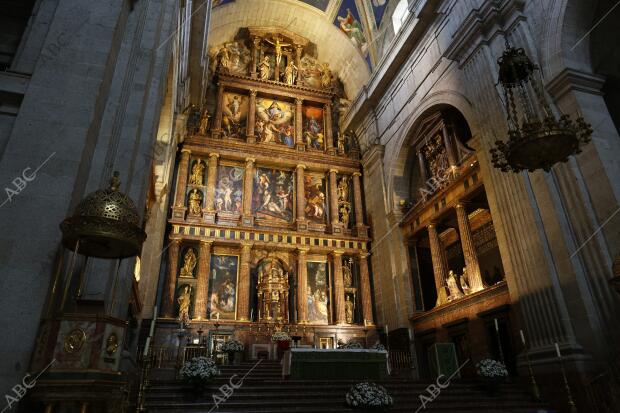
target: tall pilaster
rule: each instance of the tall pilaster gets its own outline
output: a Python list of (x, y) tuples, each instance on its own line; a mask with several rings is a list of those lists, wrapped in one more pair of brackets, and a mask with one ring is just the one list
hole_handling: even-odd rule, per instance
[(256, 103), (257, 90), (251, 88), (250, 92), (248, 112), (247, 129), (247, 134), (246, 138), (248, 143), (256, 143), (255, 130)]
[(431, 255), (435, 282), (437, 293), (437, 300), (435, 306), (436, 307), (446, 303), (449, 295), (447, 291), (447, 284), (446, 280), (447, 276), (447, 265), (445, 259), (445, 255), (442, 244), (437, 231), (436, 224), (432, 223), (427, 226), (429, 235)]
[(298, 86), (302, 85), (302, 81), (301, 77), (299, 73), (301, 66), (301, 60), (303, 48), (304, 47), (300, 45), (296, 45), (295, 52), (296, 50), (296, 65), (298, 69), (298, 74), (296, 78), (296, 83)]
[(203, 213), (204, 221), (208, 223), (215, 223), (215, 210), (214, 206), (215, 198), (215, 190), (217, 178), (217, 171), (219, 154), (215, 153), (211, 153), (209, 156), (208, 166), (207, 187), (205, 198), (205, 206)]
[(252, 212), (253, 184), (255, 158), (246, 158), (245, 163), (244, 193), (243, 194), (242, 217), (242, 226), (253, 226), (254, 220)]
[(336, 155), (336, 148), (334, 148), (333, 132), (332, 111), (332, 107), (331, 103), (326, 103), (324, 106), (325, 130), (325, 145), (327, 153), (331, 155)]
[(189, 166), (191, 151), (188, 149), (181, 149), (181, 158), (179, 163), (175, 199), (173, 210), (173, 219), (184, 219), (187, 208), (185, 205), (185, 197), (188, 178)]
[(359, 172), (355, 172), (352, 174), (354, 197), (354, 209), (356, 222), (357, 236), (360, 237), (367, 237), (367, 227), (364, 223), (363, 208), (362, 200), (361, 185), (360, 181), (361, 173)]
[(214, 121), (212, 134), (213, 138), (219, 138), (221, 135), (222, 129), (221, 129), (223, 113), (223, 107), (224, 85), (219, 82), (217, 92), (217, 105), (215, 119)]
[(307, 316), (308, 305), (307, 292), (307, 261), (306, 263), (308, 248), (299, 248), (297, 251), (297, 271), (298, 275), (297, 284), (297, 323), (308, 323)]
[(343, 251), (337, 250), (332, 252), (334, 273), (333, 280), (334, 291), (335, 319), (336, 324), (341, 325), (346, 324), (345, 303), (345, 294), (342, 267), (342, 259)]
[(196, 293), (193, 318), (198, 320), (207, 319), (208, 296), (210, 267), (212, 241), (201, 240), (199, 254)]
[(180, 239), (171, 239), (168, 249), (168, 270), (166, 279), (164, 285), (164, 289), (162, 299), (162, 315), (167, 318), (172, 318), (174, 309), (174, 301), (176, 290), (177, 275), (180, 245)]
[(463, 203), (458, 203), (455, 207), (457, 217), (462, 249), (467, 273), (467, 278), (469, 283), (470, 291), (474, 292), (482, 290), (484, 287), (481, 276), (479, 264), (471, 231), (471, 227), (468, 216)]
[(250, 265), (252, 244), (248, 243), (243, 243), (241, 251), (240, 262), (239, 283), (238, 287), (237, 318), (238, 321), (248, 321), (250, 316), (249, 306), (250, 308)]
[(250, 70), (251, 68), (251, 73), (250, 73), (252, 78), (257, 78), (258, 73), (257, 72), (257, 57), (259, 49), (260, 39), (260, 38), (255, 36), (252, 40), (252, 46), (251, 65)]
[(369, 253), (360, 253), (359, 258), (360, 280), (360, 287), (362, 311), (364, 325), (370, 326), (374, 325), (372, 302), (369, 272), (368, 261)]
[(338, 208), (337, 181), (337, 175), (338, 171), (335, 169), (329, 169), (329, 194), (330, 216), (330, 221), (331, 225), (332, 233), (336, 234), (342, 232), (342, 226), (339, 219)]
[(296, 181), (297, 185), (296, 189), (297, 197), (297, 217), (296, 221), (298, 230), (307, 230), (307, 222), (305, 216), (305, 172), (306, 166), (302, 164), (299, 165), (297, 165), (296, 172)]
[(297, 98), (295, 100), (296, 104), (295, 127), (295, 146), (298, 151), (305, 151), (306, 147), (305, 148), (305, 143), (303, 139), (303, 131), (302, 127), (303, 123), (303, 115), (302, 111), (303, 105), (303, 99)]

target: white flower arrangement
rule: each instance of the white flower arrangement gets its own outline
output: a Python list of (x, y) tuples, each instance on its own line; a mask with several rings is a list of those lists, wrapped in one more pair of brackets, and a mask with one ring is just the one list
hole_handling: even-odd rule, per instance
[(346, 401), (349, 406), (355, 408), (366, 408), (373, 407), (382, 408), (392, 406), (394, 402), (392, 397), (383, 386), (367, 382), (361, 382), (363, 383), (358, 383), (351, 387), (349, 391), (346, 395)]
[(244, 351), (244, 344), (238, 340), (234, 339), (231, 339), (222, 344), (221, 349), (222, 352), (240, 352)]
[(382, 344), (381, 343), (377, 343), (371, 347), (371, 349), (381, 351), (386, 351), (386, 347)]
[(292, 339), (291, 338), (286, 332), (282, 331), (278, 331), (274, 333), (273, 334), (271, 338), (271, 339), (274, 342), (285, 341), (289, 341)]
[(196, 357), (184, 364), (180, 371), (182, 377), (189, 381), (206, 381), (215, 376), (219, 375), (219, 371), (214, 360), (206, 357)]
[(477, 363), (476, 366), (477, 374), (481, 377), (493, 379), (497, 379), (504, 378), (508, 376), (508, 372), (504, 364), (498, 361), (491, 359), (484, 359)]
[(351, 341), (339, 347), (341, 349), (363, 349), (363, 347), (360, 343), (353, 341)]

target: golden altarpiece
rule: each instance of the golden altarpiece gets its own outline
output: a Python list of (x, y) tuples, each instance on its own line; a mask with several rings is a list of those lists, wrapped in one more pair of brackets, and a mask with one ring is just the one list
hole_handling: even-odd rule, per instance
[(271, 334), (281, 329), (301, 338), (299, 344), (307, 346), (334, 345), (339, 341), (363, 341), (374, 324), (368, 258), (368, 229), (364, 221), (359, 151), (354, 136), (339, 132), (337, 105), (342, 94), (341, 83), (326, 63), (319, 62), (315, 56), (317, 47), (304, 38), (280, 28), (252, 27), (240, 30), (235, 39), (211, 49), (212, 90), (202, 108), (193, 106), (188, 109), (187, 137), (179, 149), (176, 186), (169, 225), (169, 245), (166, 251), (167, 265), (155, 345), (165, 346), (171, 334), (165, 332), (183, 322), (194, 333), (198, 330), (207, 337), (234, 337), (244, 342), (250, 359), (269, 349)]

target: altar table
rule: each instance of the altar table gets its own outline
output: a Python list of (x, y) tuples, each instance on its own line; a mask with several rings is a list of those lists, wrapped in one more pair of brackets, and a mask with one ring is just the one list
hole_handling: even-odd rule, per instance
[(383, 350), (359, 349), (323, 349), (301, 348), (293, 348), (285, 352), (282, 362), (282, 375), (295, 379), (384, 379), (388, 374), (388, 362), (387, 351)]

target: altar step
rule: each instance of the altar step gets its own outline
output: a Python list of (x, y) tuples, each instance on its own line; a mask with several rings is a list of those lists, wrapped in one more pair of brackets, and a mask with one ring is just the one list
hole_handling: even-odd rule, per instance
[[(352, 385), (362, 380), (294, 380), (281, 378), (281, 367), (277, 362), (263, 361), (245, 378), (242, 386), (216, 408), (212, 396), (223, 397), (218, 387), (228, 383), (231, 376), (243, 377), (256, 363), (244, 363), (239, 366), (225, 366), (221, 368), (221, 374), (205, 391), (202, 396), (196, 398), (190, 387), (177, 380), (153, 380), (148, 390), (145, 406), (148, 412), (177, 413), (185, 412), (200, 413), (212, 412), (227, 413), (279, 413), (288, 412), (311, 413), (336, 413), (353, 412), (345, 405), (345, 394)], [(489, 397), (485, 392), (481, 391), (477, 381), (453, 381), (448, 388), (444, 389), (435, 401), (428, 404), (425, 411), (474, 413), (491, 412), (534, 413), (547, 408), (546, 404), (530, 402), (527, 394), (515, 384), (501, 384), (496, 397)], [(386, 387), (394, 398), (395, 404), (390, 413), (413, 413), (420, 405), (419, 396), (426, 393), (426, 387), (431, 382), (417, 381), (400, 377), (376, 382)]]

